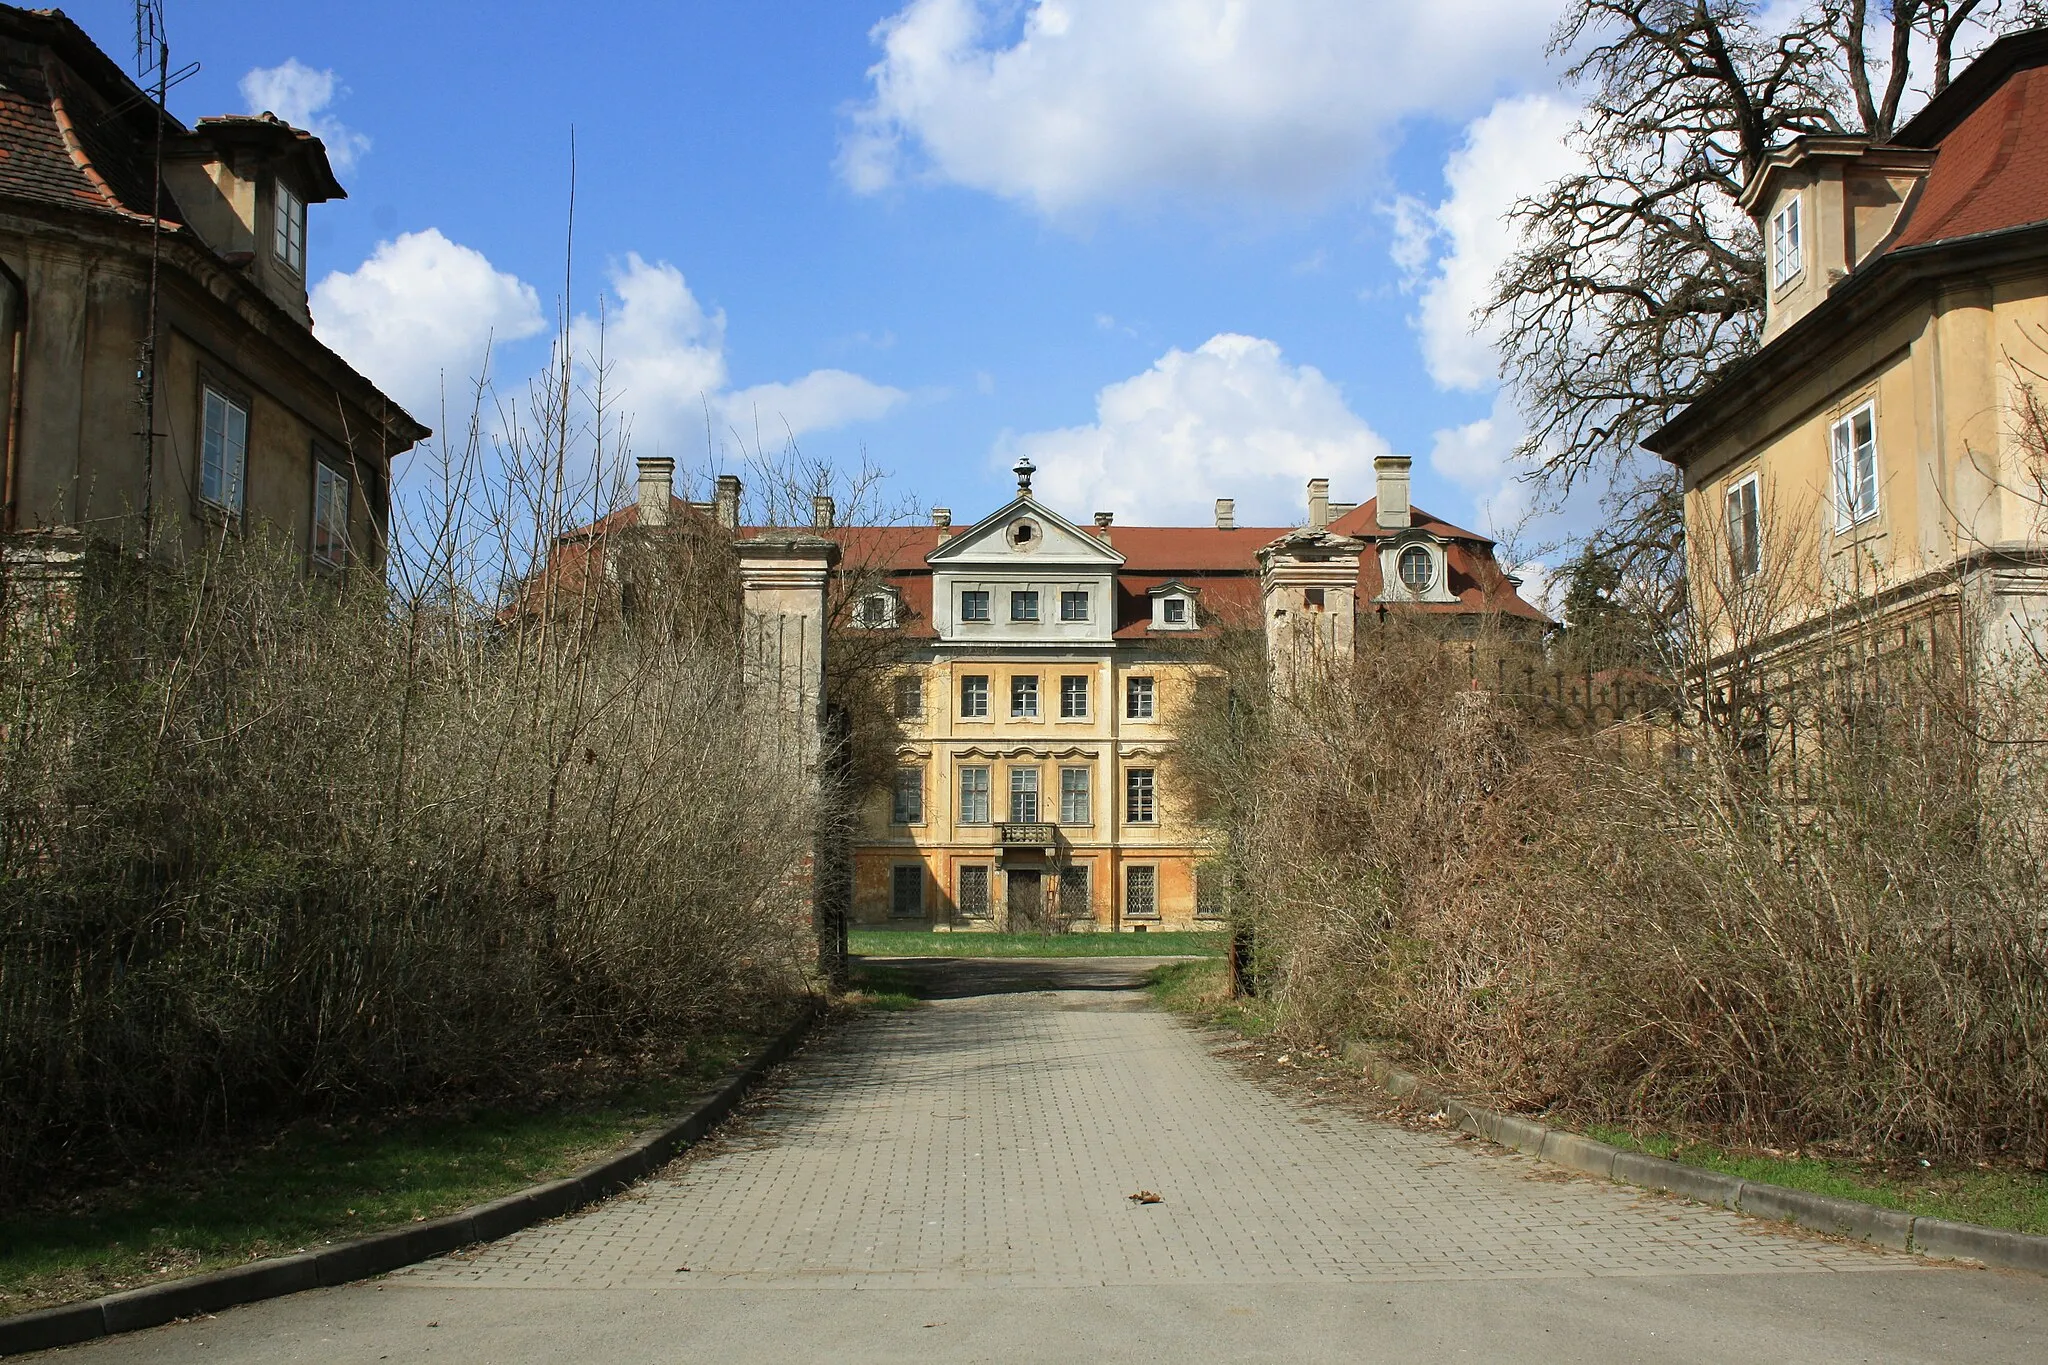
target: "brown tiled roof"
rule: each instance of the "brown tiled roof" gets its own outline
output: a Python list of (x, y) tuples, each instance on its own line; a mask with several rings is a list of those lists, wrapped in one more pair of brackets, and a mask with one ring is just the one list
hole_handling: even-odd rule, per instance
[[(1257, 552), (1293, 528), (1112, 527), (1108, 543), (1126, 559), (1117, 576), (1115, 639), (1153, 638), (1148, 590), (1178, 579), (1197, 593), (1197, 612), (1207, 634), (1218, 624), (1253, 625), (1260, 619)], [(925, 558), (943, 542), (933, 525), (843, 526), (820, 532), (841, 545), (843, 569), (884, 571), (903, 602), (907, 638), (935, 639), (931, 621), (933, 574)], [(1492, 559), (1492, 541), (1414, 508), (1412, 525), (1446, 540), (1450, 587), (1459, 603), (1420, 604), (1407, 608), (1433, 614), (1494, 612), (1547, 624), (1550, 618), (1521, 598)], [(561, 537), (548, 568), (558, 591), (576, 591), (601, 560), (603, 536), (639, 525), (638, 505), (628, 505)], [(1388, 537), (1376, 528), (1377, 501), (1368, 501), (1332, 522), (1331, 530), (1371, 542)], [(1357, 591), (1361, 611), (1370, 610), (1383, 585), (1377, 554), (1362, 554)], [(704, 515), (697, 506), (672, 496), (671, 521)], [(782, 528), (742, 527), (737, 534), (743, 538)]]
[(2048, 68), (2038, 66), (2017, 71), (1939, 140), (1935, 160), (1905, 223), (1889, 247), (1894, 250), (2048, 221)]

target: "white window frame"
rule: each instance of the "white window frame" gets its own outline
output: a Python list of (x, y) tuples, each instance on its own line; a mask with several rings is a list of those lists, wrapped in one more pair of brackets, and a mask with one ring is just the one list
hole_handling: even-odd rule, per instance
[(1802, 196), (1796, 194), (1771, 218), (1771, 255), (1773, 288), (1780, 288), (1797, 279), (1803, 274), (1803, 223)]
[(892, 589), (878, 589), (863, 594), (855, 603), (852, 622), (856, 629), (875, 630), (893, 629), (898, 625), (898, 595)]
[(960, 718), (964, 720), (980, 719), (985, 720), (990, 717), (991, 697), (991, 679), (989, 675), (960, 675)]
[[(1829, 426), (1830, 461), (1833, 477), (1837, 533), (1843, 532), (1878, 515), (1880, 505), (1878, 436), (1874, 401), (1864, 401)], [(1859, 419), (1867, 419), (1868, 439), (1860, 444), (1855, 441), (1855, 425)]]
[(1059, 823), (1063, 825), (1082, 826), (1092, 825), (1092, 772), (1087, 766), (1067, 766), (1060, 768), (1060, 794)]
[(957, 772), (958, 823), (965, 825), (986, 825), (992, 823), (992, 766), (984, 764), (962, 765)]
[(315, 563), (336, 569), (345, 566), (348, 556), (348, 524), (352, 490), (349, 478), (326, 461), (316, 456), (310, 546), (311, 556)]
[(203, 384), (200, 498), (206, 504), (239, 517), (244, 509), (249, 413), (246, 403), (211, 383)]
[[(1762, 529), (1760, 482), (1757, 473), (1750, 473), (1727, 485), (1724, 496), (1730, 565), (1737, 583), (1746, 581), (1760, 573), (1762, 562)], [(1748, 497), (1748, 514), (1747, 543), (1743, 544), (1740, 537), (1746, 533), (1738, 530), (1735, 510), (1746, 489)]]
[(285, 268), (295, 275), (304, 276), (306, 260), (306, 202), (281, 179), (274, 183), (275, 217), (273, 246), (276, 257)]
[(1008, 769), (1008, 791), (1007, 822), (1015, 824), (1041, 824), (1042, 809), (1040, 771), (1036, 765), (1015, 765)]
[(1152, 767), (1134, 767), (1125, 769), (1125, 824), (1152, 826), (1158, 824), (1157, 787), (1157, 769)]
[[(1041, 621), (1041, 593), (1035, 589), (1016, 589), (1009, 592), (1010, 604), (1009, 621), (1014, 624), (1035, 624)], [(1022, 614), (1027, 603), (1029, 608), (1029, 615)]]
[(1126, 676), (1126, 719), (1141, 720), (1153, 720), (1156, 715), (1156, 701), (1154, 679), (1150, 676)]
[[(1396, 577), (1402, 590), (1417, 598), (1427, 595), (1436, 585), (1438, 577), (1437, 558), (1426, 545), (1411, 544), (1401, 549), (1395, 556)], [(1410, 582), (1404, 570), (1414, 556), (1420, 556), (1426, 567), (1425, 577), (1419, 585)]]
[[(960, 621), (964, 623), (988, 623), (992, 621), (992, 591), (987, 589), (963, 589), (961, 593)], [(981, 609), (978, 615), (970, 610), (970, 601)]]
[(1011, 719), (1037, 719), (1041, 715), (1039, 680), (1038, 675), (1014, 675), (1011, 679), (1010, 714)]
[[(1063, 622), (1086, 622), (1091, 619), (1090, 602), (1090, 594), (1087, 590), (1061, 589), (1060, 594), (1059, 619)], [(1078, 611), (1073, 614), (1069, 614), (1070, 607), (1078, 606)]]
[(1089, 675), (1060, 675), (1060, 709), (1059, 714), (1061, 719), (1087, 719), (1089, 715)]

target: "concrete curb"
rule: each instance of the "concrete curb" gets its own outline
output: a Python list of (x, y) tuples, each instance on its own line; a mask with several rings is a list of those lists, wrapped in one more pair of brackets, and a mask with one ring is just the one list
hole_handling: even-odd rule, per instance
[(215, 1312), (240, 1304), (374, 1276), (481, 1242), (490, 1241), (604, 1199), (666, 1164), (727, 1116), (768, 1071), (792, 1053), (821, 1013), (814, 1002), (761, 1052), (720, 1082), (679, 1120), (645, 1132), (620, 1151), (572, 1174), (450, 1215), (303, 1252), (113, 1294), (98, 1299), (0, 1319), (0, 1357), (38, 1351)]
[(1757, 1182), (1624, 1149), (1544, 1125), (1532, 1119), (1496, 1113), (1456, 1099), (1380, 1059), (1358, 1042), (1343, 1047), (1342, 1060), (1359, 1065), (1380, 1088), (1417, 1106), (1434, 1108), (1462, 1130), (1542, 1160), (1601, 1178), (1663, 1191), (1756, 1216), (1929, 1257), (1976, 1261), (1988, 1266), (2048, 1274), (2048, 1237), (1913, 1215), (1865, 1203)]

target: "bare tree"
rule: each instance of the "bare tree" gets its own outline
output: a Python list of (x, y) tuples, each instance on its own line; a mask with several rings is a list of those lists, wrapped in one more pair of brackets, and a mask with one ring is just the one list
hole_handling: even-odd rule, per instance
[(1501, 329), (1503, 375), (1517, 390), (1527, 429), (1520, 454), (1536, 478), (1558, 492), (1587, 477), (1608, 479), (1635, 514), (1621, 519), (1620, 546), (1634, 570), (1674, 578), (1678, 501), (1662, 471), (1643, 472), (1636, 450), (1644, 436), (1698, 396), (1719, 370), (1757, 346), (1765, 296), (1760, 232), (1736, 203), (1745, 184), (1769, 156), (1803, 134), (1893, 135), (1909, 105), (1944, 88), (1959, 45), (2044, 16), (2038, 0), (1815, 0), (1792, 14), (1751, 0), (1577, 0), (1553, 33), (1552, 51), (1571, 61), (1567, 75), (1587, 97), (1576, 140), (1586, 167), (1516, 206), (1522, 246), (1499, 273), (1486, 318)]

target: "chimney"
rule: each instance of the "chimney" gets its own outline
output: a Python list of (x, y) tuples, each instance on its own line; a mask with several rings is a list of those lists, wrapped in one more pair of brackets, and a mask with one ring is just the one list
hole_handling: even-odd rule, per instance
[(659, 528), (669, 524), (674, 459), (659, 457), (644, 457), (637, 460), (637, 489), (638, 525), (643, 528)]
[(1114, 513), (1106, 511), (1099, 511), (1094, 514), (1094, 521), (1098, 537), (1107, 544), (1111, 538), (1111, 530)]
[(1215, 502), (1215, 528), (1222, 530), (1235, 530), (1234, 509), (1234, 498), (1217, 498)]
[(949, 508), (935, 507), (931, 511), (932, 521), (938, 533), (938, 539), (942, 542), (951, 537), (951, 512)]
[(1327, 529), (1329, 518), (1329, 479), (1317, 478), (1308, 482), (1308, 530), (1321, 532)]
[(1410, 472), (1412, 461), (1411, 457), (1388, 455), (1376, 458), (1374, 463), (1377, 485), (1377, 525), (1382, 529), (1407, 529), (1412, 523), (1410, 499)]
[(835, 523), (836, 507), (834, 498), (829, 495), (814, 495), (812, 499), (812, 529), (823, 531), (832, 529)]
[(1355, 502), (1331, 501), (1329, 511), (1329, 516), (1332, 523), (1339, 520), (1352, 511), (1359, 505)]
[(715, 518), (720, 526), (729, 530), (737, 530), (739, 523), (739, 507), (742, 488), (740, 479), (736, 475), (722, 474), (716, 477), (714, 498)]

